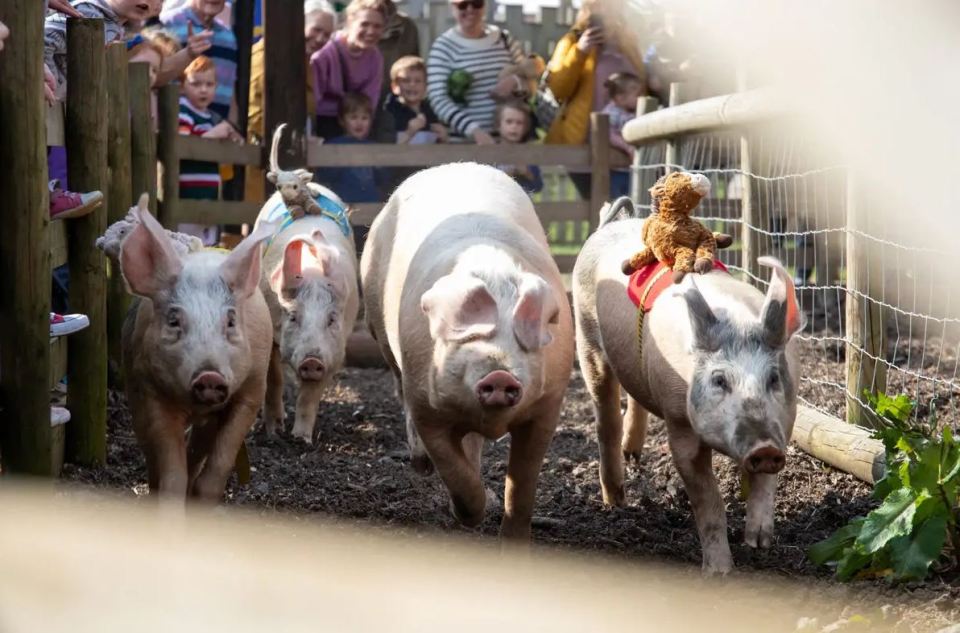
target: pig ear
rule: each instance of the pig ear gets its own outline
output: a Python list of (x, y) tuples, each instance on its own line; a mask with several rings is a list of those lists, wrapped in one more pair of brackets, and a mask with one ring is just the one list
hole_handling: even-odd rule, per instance
[(298, 289), (303, 280), (303, 271), (310, 269), (318, 270), (323, 276), (327, 276), (332, 263), (336, 256), (336, 252), (330, 246), (320, 231), (314, 231), (309, 238), (305, 237), (298, 237), (287, 243), (284, 252), (283, 261), (272, 274), (270, 280), (271, 287), (278, 296), (287, 298)]
[(429, 317), (431, 337), (453, 342), (475, 337), (489, 337), (495, 332), (498, 319), (498, 311), (496, 301), (481, 279), (469, 275), (451, 274), (440, 278), (421, 296), (421, 309)]
[(773, 272), (764, 304), (761, 311), (760, 319), (763, 329), (765, 341), (772, 347), (780, 347), (786, 344), (793, 335), (804, 328), (806, 324), (803, 316), (799, 309), (794, 284), (789, 274), (779, 261), (772, 257), (758, 257), (758, 264), (772, 268)]
[(550, 323), (557, 323), (559, 318), (559, 308), (553, 293), (548, 285), (541, 277), (524, 272), (518, 291), (518, 300), (513, 312), (513, 322), (514, 334), (523, 349), (530, 352), (535, 351), (549, 344), (553, 338), (546, 325)]
[(238, 298), (245, 299), (252, 295), (258, 286), (261, 272), (261, 245), (263, 241), (272, 235), (277, 227), (275, 223), (265, 223), (259, 225), (254, 231), (238, 244), (220, 266), (220, 273), (230, 289)]
[(693, 343), (695, 348), (702, 351), (713, 352), (720, 348), (717, 333), (719, 321), (694, 283), (684, 292), (683, 297), (687, 304), (689, 317), (693, 334)]
[(149, 212), (142, 196), (139, 205), (131, 210), (136, 223), (129, 235), (122, 240), (120, 255), (121, 270), (130, 292), (143, 297), (154, 298), (161, 292), (172, 288), (184, 265), (163, 228)]

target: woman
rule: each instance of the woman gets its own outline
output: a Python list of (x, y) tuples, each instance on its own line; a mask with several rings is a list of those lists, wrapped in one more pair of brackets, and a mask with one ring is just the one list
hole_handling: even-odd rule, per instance
[(345, 93), (360, 93), (369, 97), (375, 111), (380, 98), (383, 73), (383, 57), (378, 47), (386, 22), (388, 11), (385, 4), (391, 0), (352, 0), (345, 11), (346, 21), (343, 31), (336, 33), (331, 40), (311, 57), (309, 72), (313, 72), (317, 120), (316, 136), (330, 138), (343, 135), (343, 130), (337, 118), (340, 101)]
[(457, 24), (436, 39), (428, 55), (428, 96), (431, 105), (439, 117), (453, 132), (483, 144), (495, 143), (490, 133), (493, 126), (494, 111), (497, 104), (489, 92), (498, 84), (498, 76), (505, 67), (522, 62), (524, 58), (522, 47), (508, 33), (493, 25), (486, 24), (484, 10), (485, 0), (450, 0)]
[[(624, 29), (625, 17), (611, 2), (602, 3), (598, 0), (584, 0), (573, 27), (558, 43), (548, 66), (548, 85), (562, 107), (546, 135), (544, 143), (561, 144), (582, 144), (588, 141), (590, 114), (602, 110), (606, 102), (604, 83), (613, 73), (631, 73), (646, 82), (639, 36)], [(590, 198), (590, 179), (588, 174), (570, 173), (571, 178), (583, 198)]]

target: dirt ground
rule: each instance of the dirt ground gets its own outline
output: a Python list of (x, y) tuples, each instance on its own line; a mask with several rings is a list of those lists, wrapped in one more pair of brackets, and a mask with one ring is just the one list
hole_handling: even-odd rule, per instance
[[(477, 530), (459, 527), (448, 513), (446, 492), (437, 476), (420, 477), (409, 467), (401, 409), (394, 395), (390, 375), (381, 369), (346, 369), (322, 405), (317, 426), (318, 437), (312, 446), (284, 435), (270, 439), (255, 431), (248, 439), (253, 479), (246, 487), (231, 481), (225, 503), (252, 508), (263, 513), (279, 512), (307, 520), (313, 517), (334, 517), (418, 536), (445, 530), (487, 539), (496, 538), (501, 511), (495, 508)], [(659, 559), (699, 566), (700, 550), (686, 494), (670, 459), (662, 423), (653, 419), (643, 458), (628, 471), (628, 508), (606, 509), (601, 502), (595, 433), (589, 400), (578, 372), (571, 384), (559, 427), (541, 475), (533, 540), (543, 546), (636, 559)], [(738, 573), (759, 573), (802, 578), (852, 600), (895, 605), (885, 612), (901, 621), (903, 631), (935, 630), (960, 619), (960, 588), (956, 577), (937, 577), (927, 582), (892, 588), (877, 580), (841, 585), (830, 579), (828, 570), (815, 568), (807, 559), (804, 551), (855, 516), (868, 512), (873, 505), (868, 485), (828, 467), (791, 446), (787, 466), (780, 479), (776, 509), (777, 533), (773, 548), (756, 552), (741, 544), (744, 524), (744, 505), (739, 499), (738, 472), (727, 458), (714, 458), (721, 488), (728, 505), (729, 533)], [(110, 489), (122, 496), (142, 496), (147, 492), (144, 461), (133, 436), (123, 394), (111, 393), (108, 464), (105, 468), (89, 469), (67, 466), (64, 480)], [(487, 445), (484, 462), (484, 479), (501, 501), (509, 437)], [(810, 392), (808, 398), (834, 398)], [(818, 385), (807, 383), (805, 389), (818, 389)]]

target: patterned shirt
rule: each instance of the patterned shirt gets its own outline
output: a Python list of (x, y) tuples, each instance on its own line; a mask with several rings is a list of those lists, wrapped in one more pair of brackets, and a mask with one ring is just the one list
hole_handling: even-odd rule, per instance
[[(493, 128), (493, 119), (496, 103), (489, 93), (498, 81), (498, 76), (504, 67), (522, 62), (524, 55), (520, 44), (506, 32), (491, 24), (483, 37), (476, 39), (465, 38), (454, 28), (449, 29), (435, 40), (430, 50), (427, 62), (428, 72), (428, 95), (430, 103), (441, 120), (449, 126), (454, 133), (468, 136), (478, 129), (489, 131)], [(447, 82), (455, 71), (464, 71), (471, 78), (465, 96), (465, 104), (456, 102), (450, 95)]]
[[(45, 20), (44, 31), (44, 60), (56, 79), (57, 87), (55, 92), (58, 100), (65, 101), (66, 93), (67, 67), (67, 15), (53, 11)], [(106, 0), (74, 0), (72, 4), (84, 17), (100, 19), (104, 21), (104, 35), (106, 44), (124, 40), (125, 24)]]
[(603, 107), (602, 112), (609, 116), (610, 126), (611, 130), (621, 134), (626, 123), (635, 118), (636, 112), (630, 112), (619, 107), (612, 102)]
[(212, 46), (203, 54), (215, 63), (217, 84), (214, 101), (209, 108), (223, 119), (228, 118), (236, 81), (238, 53), (238, 45), (233, 30), (215, 18), (210, 27), (205, 26), (190, 7), (186, 6), (172, 11), (164, 11), (160, 17), (162, 24), (184, 47), (187, 43), (188, 23), (192, 24), (195, 34), (208, 28), (213, 31)]
[[(217, 200), (219, 196), (220, 179), (218, 165), (212, 162), (189, 160), (182, 160), (180, 164), (180, 198)], [(181, 96), (179, 103), (179, 131), (180, 135), (201, 136), (214, 127), (219, 120), (218, 116), (210, 110), (199, 110), (190, 104), (185, 96)]]

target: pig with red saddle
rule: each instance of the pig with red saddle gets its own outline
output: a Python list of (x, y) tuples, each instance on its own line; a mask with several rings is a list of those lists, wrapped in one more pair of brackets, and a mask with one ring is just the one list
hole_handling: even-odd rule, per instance
[(244, 239), (232, 252), (200, 251), (181, 256), (160, 224), (149, 214), (145, 195), (134, 212), (137, 221), (120, 248), (120, 266), (130, 292), (140, 297), (127, 316), (122, 332), (122, 353), (127, 396), (136, 435), (145, 454), (151, 490), (176, 501), (191, 496), (213, 502), (220, 500), (246, 434), (253, 424), (264, 397), (271, 332), (269, 311), (258, 286), (260, 275), (260, 244), (272, 231), (266, 226)]
[[(632, 219), (604, 224), (586, 241), (573, 270), (573, 289), (579, 363), (594, 404), (600, 448), (600, 473), (604, 503), (624, 505), (624, 457), (638, 457), (646, 438), (648, 411), (665, 420), (670, 450), (690, 500), (699, 533), (705, 571), (724, 573), (733, 569), (724, 505), (712, 467), (713, 450), (730, 456), (750, 478), (744, 539), (750, 547), (770, 547), (774, 531), (774, 503), (778, 472), (783, 468), (797, 410), (798, 365), (795, 335), (804, 326), (790, 275), (775, 259), (762, 257), (759, 262), (773, 270), (766, 294), (721, 270), (687, 277), (681, 286), (669, 285), (642, 320), (638, 337), (638, 311), (627, 293), (628, 278), (621, 273), (621, 263), (635, 251), (644, 220)], [(621, 413), (620, 387), (627, 393), (626, 414)]]
[(484, 440), (511, 436), (501, 537), (528, 541), (538, 476), (543, 459), (554, 432), (573, 363), (572, 319), (562, 280), (529, 197), (511, 178), (491, 167), (461, 162), (425, 170), (409, 178), (394, 193), (374, 222), (360, 263), (367, 322), (395, 376), (403, 406), (414, 467), (425, 473), (435, 467), (450, 494), (453, 515), (470, 527), (482, 522), (487, 496), (479, 470)]

